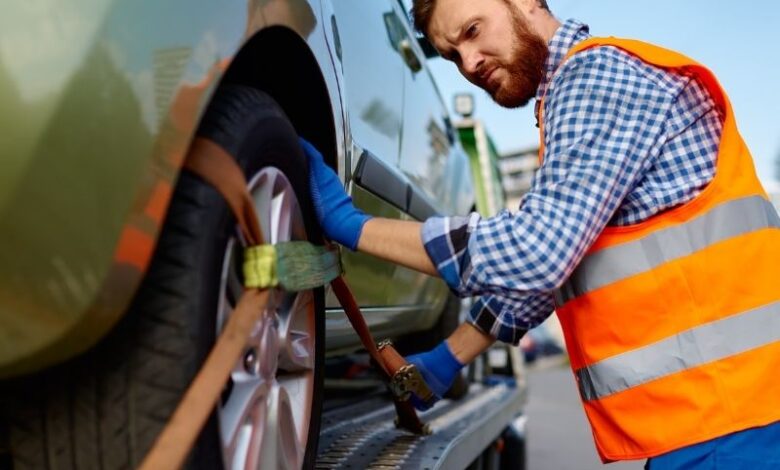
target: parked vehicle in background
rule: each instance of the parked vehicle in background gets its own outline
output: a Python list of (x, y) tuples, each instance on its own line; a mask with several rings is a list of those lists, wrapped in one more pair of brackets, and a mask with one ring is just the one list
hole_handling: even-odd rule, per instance
[(548, 323), (544, 323), (528, 331), (528, 332), (521, 340), (519, 346), (523, 354), (526, 363), (530, 364), (543, 357), (563, 355), (566, 352), (563, 347), (565, 345), (552, 335), (549, 329)]
[[(0, 170), (0, 375), (3, 379), (1, 436), (6, 463), (14, 469), (129, 468), (137, 466), (173, 410), (232, 310), (241, 289), (240, 255), (242, 243), (225, 203), (209, 185), (180, 167), (195, 136), (216, 143), (234, 156), (245, 172), (264, 233), (274, 242), (294, 239), (321, 240), (308, 197), (305, 161), (298, 145), (299, 135), (313, 143), (339, 172), (358, 206), (377, 216), (422, 219), (434, 214), (466, 213), (474, 204), (470, 168), (399, 0), (275, 0), (246, 2), (90, 0), (68, 2), (11, 0), (0, 18), (0, 122), (5, 136)], [(361, 347), (335, 300), (322, 289), (296, 293), (279, 292), (270, 308), (272, 320), (262, 322), (192, 453), (186, 468), (311, 467), (316, 456), (325, 358), (354, 351)], [(343, 253), (347, 277), (377, 337), (403, 339), (413, 334), (442, 337), (460, 310), (441, 281), (354, 253)]]

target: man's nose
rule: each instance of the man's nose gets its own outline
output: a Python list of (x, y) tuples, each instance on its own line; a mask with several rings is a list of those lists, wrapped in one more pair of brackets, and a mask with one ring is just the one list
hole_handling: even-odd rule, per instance
[(463, 66), (464, 70), (468, 74), (477, 78), (479, 74), (484, 66), (484, 56), (476, 50), (471, 50), (469, 51), (464, 51), (463, 60)]

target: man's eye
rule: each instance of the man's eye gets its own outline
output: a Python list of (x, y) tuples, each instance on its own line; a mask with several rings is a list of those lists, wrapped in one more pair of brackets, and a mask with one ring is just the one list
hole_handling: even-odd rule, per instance
[(474, 25), (469, 26), (466, 32), (466, 36), (467, 38), (471, 38), (475, 36), (478, 32), (478, 28), (476, 24), (472, 24)]

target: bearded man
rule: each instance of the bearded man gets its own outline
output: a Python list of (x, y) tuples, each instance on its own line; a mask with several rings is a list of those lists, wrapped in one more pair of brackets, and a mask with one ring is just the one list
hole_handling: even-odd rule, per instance
[(462, 368), (497, 340), (513, 344), (556, 310), (563, 327), (571, 364), (602, 461), (649, 458), (647, 467), (691, 469), (780, 468), (780, 311), (780, 220), (757, 179), (749, 152), (739, 135), (729, 101), (710, 70), (683, 55), (639, 41), (590, 37), (587, 25), (571, 20), (560, 23), (541, 0), (414, 0), (414, 23), (444, 58), (454, 63), (468, 80), (487, 91), (500, 106), (520, 107), (536, 99), (541, 167), (516, 213), (503, 212), (493, 217), (436, 217), (420, 223), (369, 217), (354, 207), (335, 174), (309, 144), (302, 143), (310, 159), (312, 192), (325, 235), (347, 246), (444, 279), (459, 296), (479, 296), (467, 321), (433, 351), (409, 357), (438, 396), (442, 396)]

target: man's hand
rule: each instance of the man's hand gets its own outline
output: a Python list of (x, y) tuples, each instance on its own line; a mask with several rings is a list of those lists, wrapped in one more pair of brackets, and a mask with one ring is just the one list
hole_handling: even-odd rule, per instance
[(309, 181), (311, 195), (318, 220), (325, 233), (326, 237), (348, 247), (353, 251), (357, 249), (358, 242), (364, 225), (371, 217), (355, 207), (350, 196), (346, 192), (336, 173), (325, 163), (321, 154), (307, 141), (299, 139), (309, 163)]
[[(408, 356), (406, 360), (417, 367), (426, 383), (434, 394), (437, 402), (449, 389), (452, 385), (457, 375), (464, 366), (454, 355), (445, 340), (434, 349), (425, 353)], [(412, 393), (411, 401), (415, 408), (422, 411), (430, 407)]]

